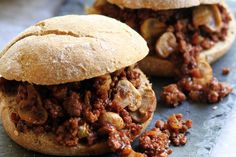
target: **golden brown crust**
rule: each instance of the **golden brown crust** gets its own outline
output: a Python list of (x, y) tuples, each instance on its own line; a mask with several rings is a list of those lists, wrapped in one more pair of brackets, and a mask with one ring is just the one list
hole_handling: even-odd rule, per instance
[[(54, 140), (54, 135), (50, 134), (35, 135), (33, 132), (21, 133), (16, 130), (15, 126), (11, 120), (10, 118), (11, 112), (16, 111), (15, 106), (17, 105), (14, 96), (6, 96), (2, 95), (0, 100), (2, 100), (0, 105), (3, 107), (2, 112), (0, 111), (2, 114), (2, 120), (3, 126), (8, 135), (12, 138), (11, 139), (20, 145), (27, 149), (46, 154), (54, 155), (67, 156), (82, 156), (103, 154), (109, 152), (110, 152), (110, 150), (107, 145), (106, 142), (102, 142), (91, 146), (79, 145), (75, 147), (68, 147), (59, 145), (53, 142)], [(156, 101), (155, 95), (153, 91), (153, 97), (155, 100), (151, 105), (153, 110), (151, 117), (145, 122), (142, 124), (143, 128), (143, 130), (145, 129), (152, 119), (156, 105)], [(143, 91), (146, 89), (151, 89), (151, 86), (143, 73), (141, 73), (141, 77), (142, 83), (141, 87), (144, 88)]]
[[(232, 13), (232, 12), (229, 11), (230, 14), (232, 18), (232, 20), (229, 24), (229, 27), (227, 35), (225, 41), (221, 41), (214, 45), (211, 49), (201, 52), (200, 57), (206, 58), (206, 60), (210, 63), (212, 63), (219, 59), (225, 54), (226, 54), (232, 45), (235, 39), (236, 33), (236, 26), (235, 19)], [(146, 56), (144, 59), (139, 62), (140, 69), (144, 70), (142, 71), (148, 75), (157, 76), (169, 77), (174, 76), (175, 66), (169, 61), (158, 58), (154, 56)], [(228, 10), (229, 10), (227, 6), (225, 6)]]
[(175, 66), (174, 65), (172, 62), (162, 59), (158, 58), (157, 57), (148, 55), (144, 59), (139, 62), (138, 61), (139, 66), (145, 74), (154, 76), (158, 76), (169, 77), (174, 75)]
[(143, 8), (155, 10), (162, 10), (175, 9), (192, 7), (197, 6), (201, 4), (212, 4), (221, 2), (223, 0), (106, 0), (109, 2), (113, 4), (115, 4), (123, 8), (123, 7), (133, 9), (138, 9)]
[(9, 80), (25, 81), (36, 84), (45, 85), (59, 84), (63, 83), (79, 81), (102, 75), (106, 73), (110, 73), (127, 66), (134, 64), (146, 56), (148, 52), (148, 48), (146, 42), (141, 36), (126, 25), (114, 19), (100, 15), (85, 15), (83, 16), (73, 15), (57, 17), (42, 21), (33, 26), (31, 26), (9, 43), (2, 51), (0, 61), (0, 74), (5, 78)]

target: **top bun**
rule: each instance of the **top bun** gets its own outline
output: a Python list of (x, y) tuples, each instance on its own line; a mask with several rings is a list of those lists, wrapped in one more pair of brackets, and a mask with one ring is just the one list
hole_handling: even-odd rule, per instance
[(133, 9), (138, 9), (143, 8), (155, 10), (165, 10), (172, 9), (187, 8), (197, 6), (203, 4), (210, 4), (219, 3), (223, 1), (221, 0), (106, 0), (109, 2), (113, 4), (115, 4), (123, 8), (123, 7)]
[(81, 16), (77, 15), (70, 15), (66, 16), (56, 17), (42, 21), (28, 28), (13, 40), (2, 50), (0, 58), (0, 75), (8, 80), (25, 81), (31, 83), (43, 85), (53, 85), (78, 81), (95, 77), (110, 73), (122, 68), (133, 64), (141, 60), (147, 55), (149, 50), (145, 41), (141, 36), (125, 24), (122, 23), (114, 19), (100, 15), (85, 15)]

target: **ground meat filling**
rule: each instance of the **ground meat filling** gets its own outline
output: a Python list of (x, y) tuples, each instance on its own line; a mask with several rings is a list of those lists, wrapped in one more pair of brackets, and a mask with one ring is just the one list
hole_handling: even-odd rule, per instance
[[(12, 122), (16, 125), (17, 131), (24, 132), (32, 131), (38, 134), (52, 132), (55, 136), (55, 142), (61, 145), (70, 146), (75, 146), (79, 144), (92, 145), (100, 141), (107, 141), (112, 150), (117, 151), (130, 147), (130, 143), (134, 137), (141, 133), (142, 127), (140, 123), (135, 122), (130, 114), (130, 106), (123, 106), (122, 96), (119, 96), (120, 100), (116, 98), (119, 93), (117, 93), (117, 87), (122, 81), (124, 87), (131, 87), (130, 90), (134, 90), (139, 96), (139, 88), (141, 84), (140, 79), (140, 74), (136, 68), (137, 67), (132, 66), (117, 71), (113, 73), (84, 81), (52, 86), (42, 86), (19, 82), (8, 81), (2, 78), (1, 79), (1, 90), (7, 94), (16, 94), (17, 107), (15, 111), (11, 113)], [(6, 90), (12, 87), (11, 82), (13, 83), (15, 91), (11, 92)], [(132, 110), (132, 113), (139, 109)]]
[[(178, 82), (174, 85), (164, 86), (161, 98), (163, 102), (169, 106), (175, 107), (188, 97), (190, 99), (194, 101), (200, 101), (212, 103), (216, 103), (233, 91), (232, 88), (227, 84), (219, 82), (213, 78), (212, 69), (205, 59), (201, 58), (200, 55), (201, 51), (209, 49), (214, 46), (217, 42), (224, 41), (226, 36), (231, 18), (229, 14), (225, 8), (219, 4), (209, 5), (202, 5), (195, 7), (170, 10), (160, 11), (156, 11), (149, 9), (135, 9), (121, 8), (105, 1), (101, 2), (98, 1), (94, 4), (94, 8), (102, 14), (115, 18), (126, 23), (142, 35), (147, 40), (150, 51), (149, 55), (168, 60), (172, 62), (176, 66), (175, 72)], [(229, 70), (224, 68), (223, 74), (227, 74)]]

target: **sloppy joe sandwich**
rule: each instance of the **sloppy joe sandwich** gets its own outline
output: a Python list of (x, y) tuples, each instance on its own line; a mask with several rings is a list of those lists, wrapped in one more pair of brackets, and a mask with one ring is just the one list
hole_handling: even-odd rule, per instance
[[(211, 63), (223, 56), (231, 46), (235, 37), (236, 28), (235, 27), (235, 20), (232, 13), (229, 10), (225, 3), (219, 0), (193, 0), (189, 1), (185, 0), (110, 0), (96, 0), (93, 6), (87, 11), (90, 13), (97, 13), (112, 17), (126, 23), (142, 35), (148, 43), (150, 51), (147, 57), (140, 62), (140, 68), (147, 74), (159, 76), (173, 76), (180, 71), (182, 65), (186, 63), (185, 59), (190, 60), (198, 54), (208, 62)], [(191, 54), (185, 54), (185, 51), (191, 51)]]
[(146, 42), (141, 36), (126, 25), (114, 19), (100, 15), (67, 15), (69, 16), (56, 17), (42, 21), (28, 28), (14, 39), (2, 50), (0, 60), (0, 73), (1, 77), (0, 82), (1, 91), (2, 123), (8, 135), (18, 144), (28, 149), (42, 153), (53, 155), (72, 156), (77, 156), (101, 154), (111, 151), (122, 151), (125, 147), (126, 151), (134, 138), (140, 134), (152, 118), (156, 105), (156, 100), (155, 95), (147, 78), (135, 64), (145, 57), (149, 52)]

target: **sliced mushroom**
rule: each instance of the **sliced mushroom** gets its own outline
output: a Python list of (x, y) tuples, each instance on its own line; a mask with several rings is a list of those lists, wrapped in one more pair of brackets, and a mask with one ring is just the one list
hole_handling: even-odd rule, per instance
[(167, 32), (165, 33), (157, 40), (156, 45), (156, 51), (157, 55), (163, 58), (166, 58), (170, 56), (170, 54), (172, 54), (175, 50), (176, 52), (177, 47), (177, 43), (175, 35), (171, 32)]
[(128, 106), (129, 110), (134, 111), (136, 111), (141, 105), (142, 98), (138, 90), (134, 87), (132, 83), (127, 80), (120, 80), (117, 85), (116, 88), (117, 88), (117, 92), (114, 97), (114, 101), (118, 102), (124, 108)]
[(208, 32), (214, 32), (219, 31), (222, 26), (222, 19), (220, 11), (217, 5), (203, 5), (196, 7), (193, 11), (193, 24), (195, 27), (204, 26)]
[(154, 105), (155, 107), (156, 99), (155, 94), (153, 90), (148, 88), (146, 89), (145, 89), (142, 95), (142, 100), (141, 104), (142, 104), (140, 108), (139, 107), (139, 111), (141, 114), (145, 114), (147, 111), (151, 111), (151, 112), (155, 110)]
[(145, 89), (143, 92), (142, 96), (142, 100), (140, 108), (136, 111), (134, 112), (130, 112), (130, 115), (135, 122), (142, 123), (148, 120), (150, 117), (152, 113), (155, 109), (154, 107), (156, 102), (155, 94), (152, 89)]
[(103, 113), (100, 117), (100, 121), (103, 125), (104, 124), (108, 123), (112, 125), (118, 130), (119, 130), (123, 129), (125, 125), (123, 120), (120, 116), (119, 114), (112, 112), (107, 112)]
[(34, 85), (27, 85), (26, 88), (27, 92), (27, 96), (26, 99), (20, 100), (19, 104), (18, 113), (21, 119), (31, 124), (34, 124), (39, 125), (43, 124), (47, 121), (48, 115), (47, 111), (43, 107), (41, 99), (39, 95), (33, 86)]
[(78, 129), (78, 137), (80, 138), (84, 138), (89, 136), (89, 125), (87, 123), (83, 123), (85, 124), (79, 126)]
[(166, 27), (165, 23), (160, 22), (158, 19), (154, 18), (149, 18), (147, 19), (143, 22), (143, 23), (140, 28), (141, 35), (147, 40), (152, 38), (153, 37), (158, 37), (165, 31)]
[(148, 111), (144, 114), (142, 114), (138, 111), (134, 111), (136, 112), (130, 112), (130, 115), (133, 121), (138, 123), (142, 123), (146, 121), (150, 118), (151, 114), (151, 113), (152, 112)]
[(198, 59), (197, 63), (198, 65), (199, 71), (200, 69), (201, 77), (199, 78), (193, 78), (193, 82), (197, 84), (204, 85), (209, 82), (213, 79), (213, 73), (212, 69), (210, 65), (206, 60), (202, 58), (203, 59)]

